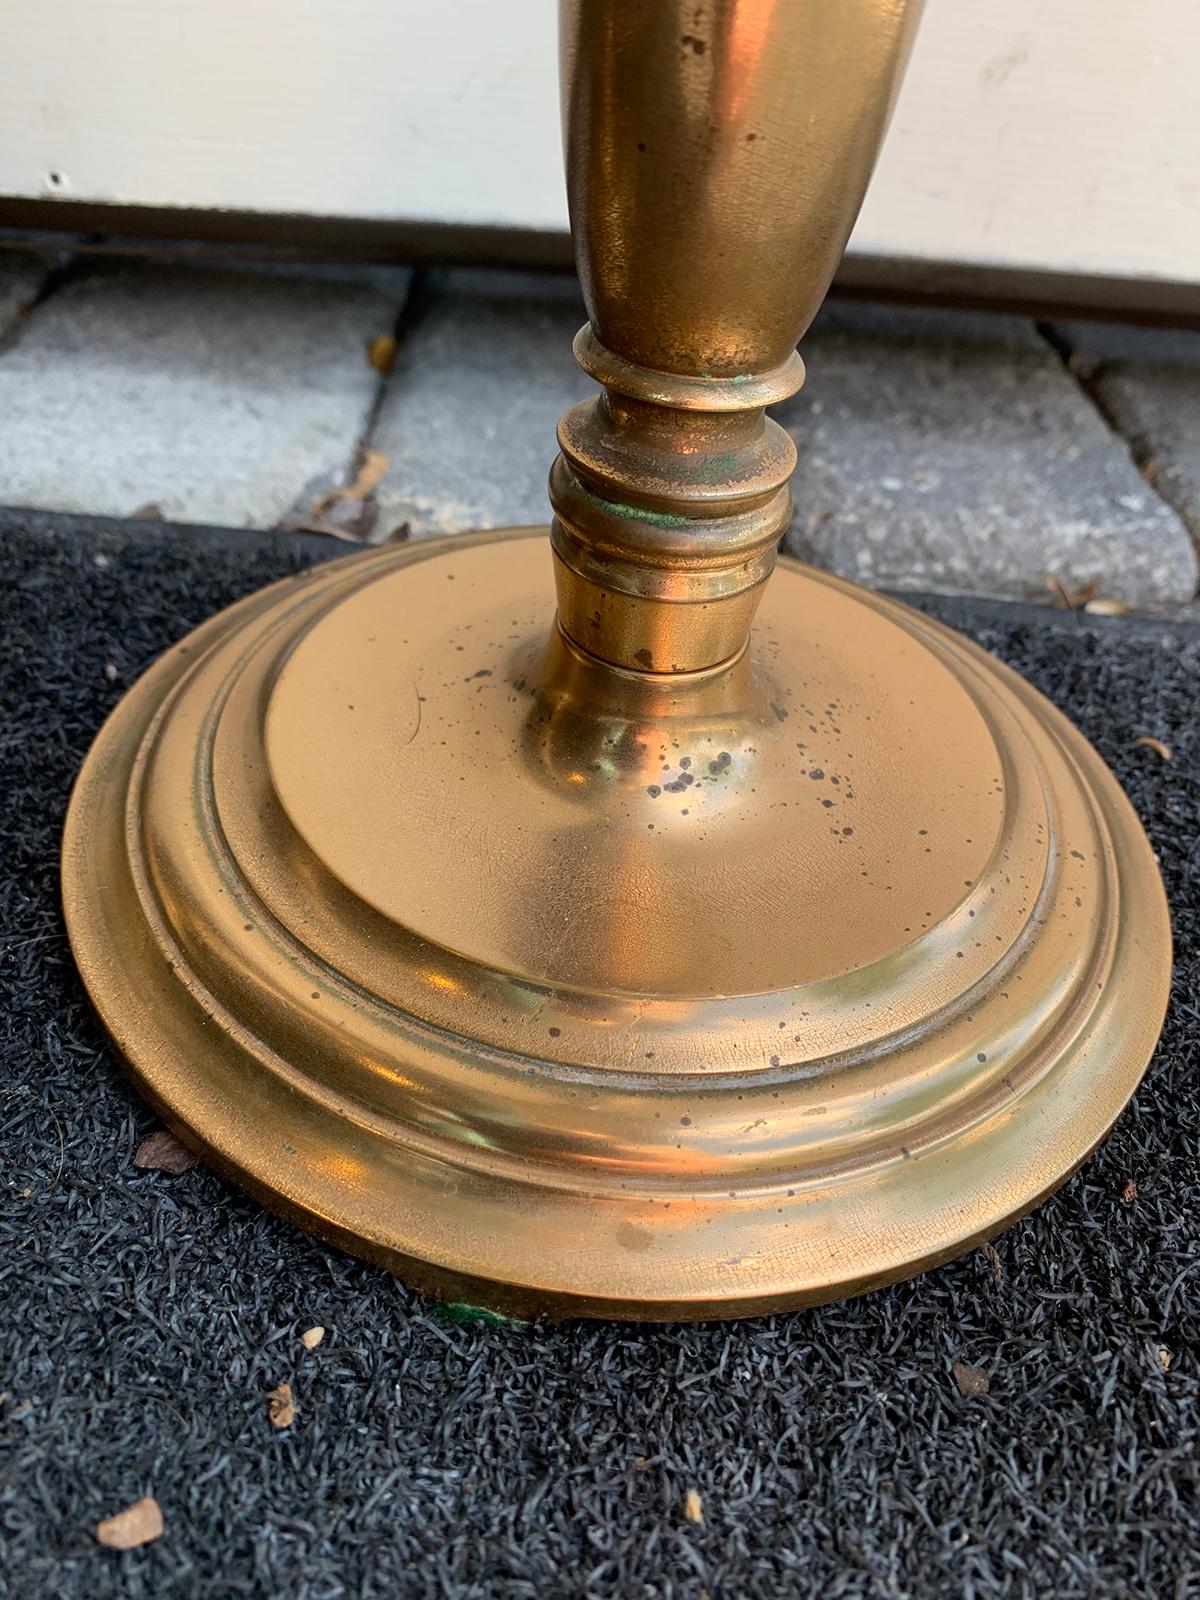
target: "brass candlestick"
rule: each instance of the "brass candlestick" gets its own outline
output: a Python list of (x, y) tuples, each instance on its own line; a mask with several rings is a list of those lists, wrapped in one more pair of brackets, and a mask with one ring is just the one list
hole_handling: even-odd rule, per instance
[(573, 223), (590, 320), (575, 349), (603, 392), (562, 419), (548, 560), (544, 529), (520, 529), (366, 552), (274, 586), (215, 617), (157, 663), (119, 705), (91, 751), (72, 800), (63, 857), (70, 936), (87, 986), (139, 1084), (182, 1135), (269, 1205), (437, 1294), (511, 1312), (693, 1318), (771, 1310), (846, 1295), (921, 1270), (993, 1234), (1064, 1180), (1108, 1129), (1145, 1069), (1165, 1008), (1170, 951), (1164, 897), (1150, 849), (1124, 796), (1089, 744), (1030, 687), (963, 638), (900, 605), (785, 559), (767, 587), (790, 508), (791, 441), (763, 412), (802, 381), (795, 344), (822, 298), (860, 202), (908, 46), (917, 8), (900, 0), (565, 1), (563, 85)]

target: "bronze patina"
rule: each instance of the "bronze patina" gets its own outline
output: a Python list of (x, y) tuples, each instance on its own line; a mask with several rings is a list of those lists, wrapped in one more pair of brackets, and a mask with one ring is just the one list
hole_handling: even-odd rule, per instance
[(83, 979), (137, 1082), (183, 1138), (268, 1205), (435, 1294), (512, 1313), (698, 1319), (774, 1310), (856, 1293), (956, 1256), (1034, 1206), (1087, 1156), (1130, 1096), (1155, 1048), (1171, 961), (1165, 901), (1151, 849), (1122, 791), (1084, 738), (1032, 688), (969, 642), (911, 609), (794, 562), (775, 558), (790, 512), (794, 446), (763, 409), (802, 382), (795, 346), (823, 297), (860, 203), (909, 46), (918, 8), (901, 0), (567, 0), (563, 8), (563, 97), (571, 213), (589, 318), (575, 351), (601, 390), (562, 419), (547, 529), (517, 529), (368, 551), (283, 582), (219, 614), (161, 659), (121, 702), (93, 747), (72, 799), (63, 855), (66, 915)]

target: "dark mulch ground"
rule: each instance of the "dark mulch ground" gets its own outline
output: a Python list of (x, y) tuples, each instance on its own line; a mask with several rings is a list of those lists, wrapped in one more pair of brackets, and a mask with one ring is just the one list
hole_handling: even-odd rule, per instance
[[(1, 518), (3, 875), (0, 1263), (0, 1594), (22, 1597), (437, 1596), (687, 1596), (1142, 1597), (1199, 1596), (1197, 1138), (1200, 628), (942, 601), (931, 605), (1030, 676), (1085, 727), (1124, 780), (1159, 849), (1175, 911), (1179, 951), (1174, 1005), (1156, 1064), (1113, 1137), (1059, 1196), (985, 1252), (854, 1305), (733, 1325), (680, 1328), (581, 1324), (528, 1330), (456, 1325), (388, 1277), (309, 1241), (199, 1168), (177, 1177), (135, 1170), (130, 1156), (153, 1123), (108, 1053), (74, 976), (57, 905), (57, 844), (69, 782), (107, 708), (156, 652), (222, 603), (314, 556), (316, 545), (10, 515)], [(95, 1545), (92, 1524), (148, 1492), (161, 1501), (167, 1528), (159, 1542), (123, 1556)], [(270, 1428), (265, 1395), (286, 1380), (300, 1407), (289, 1431)], [(987, 1369), (991, 1393), (963, 1399), (950, 1370), (957, 1360)], [(1175, 748), (1170, 764), (1132, 741), (1155, 734)], [(298, 1334), (316, 1322), (330, 1331), (309, 1354)], [(689, 1489), (702, 1496), (703, 1527), (684, 1516)]]

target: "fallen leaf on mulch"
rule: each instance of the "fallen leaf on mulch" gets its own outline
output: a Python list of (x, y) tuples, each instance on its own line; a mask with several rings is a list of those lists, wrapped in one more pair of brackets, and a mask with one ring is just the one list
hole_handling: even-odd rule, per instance
[(282, 1383), (268, 1395), (267, 1405), (269, 1421), (277, 1430), (289, 1428), (295, 1420), (297, 1410), (290, 1384)]
[(315, 1325), (306, 1330), (301, 1336), (301, 1342), (305, 1349), (310, 1351), (316, 1348), (323, 1340), (325, 1336), (325, 1328), (319, 1325)]
[(131, 520), (141, 520), (166, 521), (164, 509), (159, 502), (149, 502), (140, 506), (131, 513)]
[(704, 1520), (702, 1502), (699, 1492), (694, 1489), (689, 1489), (685, 1497), (684, 1508), (687, 1519), (694, 1524), (703, 1526)]
[(985, 1243), (983, 1248), (994, 1278), (997, 1283), (1001, 1282), (1003, 1275), (1002, 1263), (998, 1253), (990, 1243)]
[(141, 1169), (161, 1171), (171, 1175), (178, 1175), (193, 1169), (200, 1159), (165, 1128), (149, 1136), (138, 1145), (133, 1157), (133, 1165)]
[(164, 1530), (163, 1515), (155, 1497), (147, 1496), (97, 1524), (94, 1531), (96, 1539), (103, 1547), (119, 1550), (130, 1550), (159, 1538)]
[(955, 1362), (952, 1367), (952, 1374), (960, 1394), (963, 1398), (989, 1394), (990, 1390), (988, 1375), (984, 1369), (961, 1362)]
[(369, 342), (367, 353), (369, 364), (376, 370), (385, 376), (390, 374), (394, 365), (397, 348), (396, 339), (391, 334), (381, 334)]
[(1083, 608), (1088, 614), (1110, 616), (1120, 616), (1128, 614), (1133, 608), (1126, 602), (1116, 597), (1104, 596), (1098, 596), (1087, 601)]
[(1135, 740), (1135, 745), (1147, 747), (1152, 750), (1164, 761), (1171, 761), (1173, 757), (1172, 748), (1154, 736), (1142, 736)]
[(1136, 1182), (1132, 1179), (1128, 1179), (1125, 1184), (1122, 1193), (1122, 1200), (1127, 1205), (1132, 1205), (1137, 1198), (1138, 1190)]
[(1155, 1353), (1158, 1364), (1163, 1372), (1169, 1371), (1172, 1363), (1172, 1353), (1164, 1346), (1157, 1346)]

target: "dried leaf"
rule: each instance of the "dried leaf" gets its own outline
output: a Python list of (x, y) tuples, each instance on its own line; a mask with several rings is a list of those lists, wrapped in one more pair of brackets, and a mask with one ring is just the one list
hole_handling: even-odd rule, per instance
[(108, 1548), (127, 1551), (159, 1538), (164, 1530), (163, 1516), (157, 1501), (150, 1495), (128, 1506), (120, 1512), (96, 1525), (94, 1532), (99, 1543)]
[(359, 544), (369, 541), (378, 520), (380, 510), (373, 500), (363, 501), (341, 501), (334, 505), (326, 517), (311, 516), (299, 518), (288, 522), (289, 531), (317, 533)]
[(1078, 609), (1085, 606), (1099, 594), (1099, 580), (1091, 580), (1074, 589), (1069, 588), (1061, 579), (1052, 574), (1043, 572), (1038, 574), (1043, 582), (1055, 595), (1056, 603), (1065, 608)]
[(1133, 1204), (1136, 1200), (1138, 1193), (1138, 1188), (1136, 1182), (1130, 1177), (1125, 1184), (1122, 1193), (1122, 1200), (1127, 1206)]
[(1173, 757), (1172, 748), (1156, 737), (1150, 736), (1142, 736), (1135, 740), (1135, 745), (1147, 747), (1152, 750), (1164, 761), (1171, 761)]
[(198, 1163), (199, 1157), (181, 1143), (169, 1130), (162, 1129), (149, 1136), (138, 1145), (133, 1157), (133, 1165), (141, 1169), (161, 1171), (171, 1175), (178, 1175), (193, 1169)]
[(1164, 1373), (1170, 1370), (1172, 1362), (1172, 1355), (1168, 1348), (1160, 1345), (1156, 1348), (1155, 1353), (1158, 1364)]
[(325, 1327), (318, 1325), (314, 1325), (305, 1331), (301, 1336), (301, 1342), (306, 1350), (311, 1351), (321, 1344), (325, 1336)]
[(282, 1383), (268, 1395), (268, 1416), (271, 1423), (278, 1431), (291, 1426), (295, 1419), (297, 1410), (290, 1384)]
[(397, 349), (396, 339), (390, 334), (380, 334), (369, 343), (367, 354), (370, 365), (385, 376), (390, 374), (394, 365)]
[(983, 1248), (994, 1278), (997, 1283), (1002, 1282), (1003, 1272), (1001, 1260), (993, 1245), (986, 1242)]
[(1133, 609), (1128, 603), (1118, 598), (1105, 596), (1099, 596), (1087, 601), (1084, 606), (1085, 612), (1095, 615), (1114, 616), (1126, 615)]
[(131, 515), (131, 520), (167, 521), (163, 507), (157, 502), (148, 502), (138, 507)]
[(990, 1389), (988, 1375), (984, 1369), (961, 1362), (955, 1362), (952, 1367), (952, 1374), (960, 1394), (963, 1398), (989, 1394)]
[(339, 502), (349, 500), (365, 501), (376, 488), (387, 470), (389, 459), (385, 452), (369, 449), (364, 451), (357, 475), (351, 484), (329, 490), (314, 502), (311, 509), (314, 517), (323, 517)]
[(698, 1491), (694, 1489), (689, 1489), (685, 1497), (684, 1505), (685, 1515), (690, 1522), (696, 1525), (703, 1526), (704, 1522), (703, 1510), (701, 1497)]
[(383, 451), (365, 450), (353, 482), (332, 488), (316, 498), (307, 513), (290, 517), (284, 525), (291, 531), (315, 532), (362, 544), (370, 540), (379, 516), (379, 508), (372, 496), (387, 469), (389, 459)]

